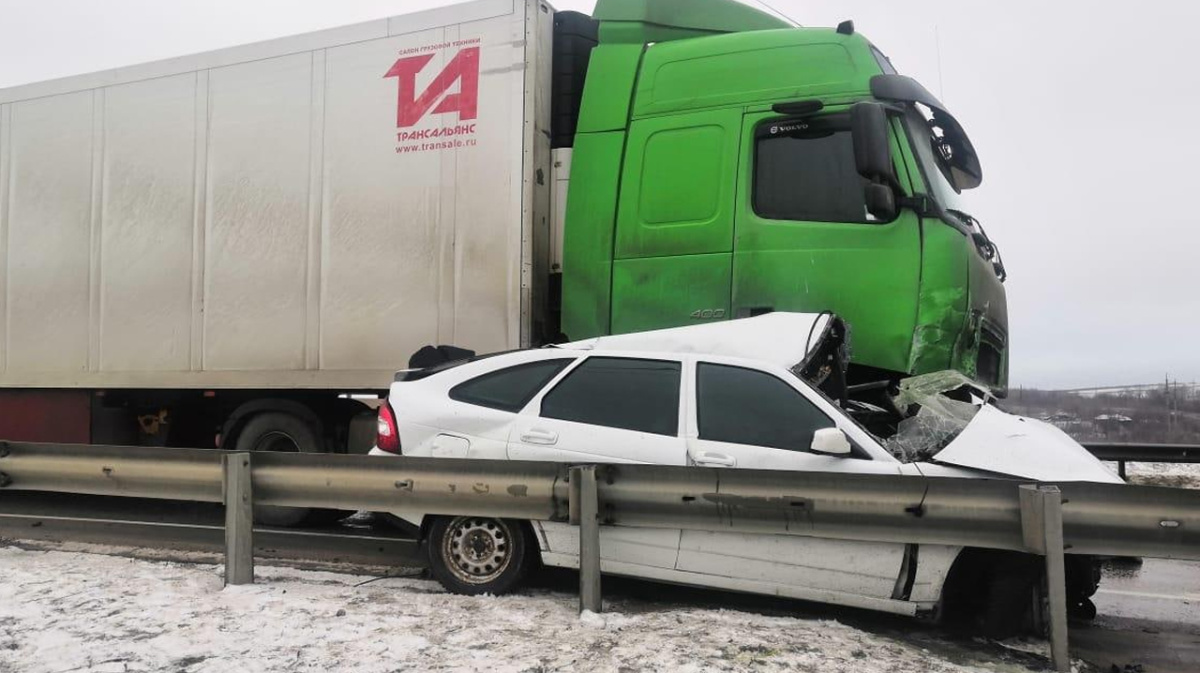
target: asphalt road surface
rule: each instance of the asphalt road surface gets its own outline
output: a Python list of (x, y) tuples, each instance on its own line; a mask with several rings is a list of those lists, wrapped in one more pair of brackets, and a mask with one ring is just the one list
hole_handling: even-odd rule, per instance
[[(1149, 559), (1139, 562), (1131, 560), (1110, 562), (1096, 600), (1099, 615), (1093, 624), (1072, 624), (1071, 637), (1072, 655), (1095, 665), (1101, 672), (1190, 673), (1200, 672), (1200, 563)], [(223, 507), (209, 504), (34, 493), (7, 492), (0, 495), (0, 538), (99, 544), (190, 552), (219, 553), (223, 547)], [(401, 532), (385, 525), (353, 530), (337, 523), (337, 513), (325, 513), (324, 522), (300, 529), (255, 528), (256, 557), (303, 563), (349, 564), (380, 569), (410, 569), (421, 564), (416, 545)], [(921, 640), (923, 646), (942, 650), (953, 658), (955, 649), (995, 649), (997, 656), (1012, 657), (1011, 652), (976, 639), (960, 639), (908, 620), (869, 612), (769, 598), (662, 585), (625, 579), (605, 578), (605, 595), (655, 596), (672, 602), (839, 619), (864, 629)], [(558, 571), (547, 573), (543, 581), (573, 592), (577, 574)]]

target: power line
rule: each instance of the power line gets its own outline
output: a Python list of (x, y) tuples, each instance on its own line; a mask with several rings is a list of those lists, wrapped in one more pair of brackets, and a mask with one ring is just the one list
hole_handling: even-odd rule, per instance
[(766, 8), (767, 10), (797, 27), (800, 27), (800, 24), (789, 16), (778, 10), (763, 0), (756, 0), (754, 1)]

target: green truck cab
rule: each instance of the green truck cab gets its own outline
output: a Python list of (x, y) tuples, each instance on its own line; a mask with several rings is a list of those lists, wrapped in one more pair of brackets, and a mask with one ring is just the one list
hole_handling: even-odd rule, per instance
[(1007, 317), (1003, 266), (995, 247), (962, 203), (962, 191), (978, 186), (982, 177), (978, 157), (961, 126), (935, 97), (913, 79), (897, 74), (883, 54), (847, 22), (835, 29), (801, 28), (731, 0), (599, 0), (594, 17), (599, 23), (598, 44), (591, 52), (576, 132), (564, 231), (561, 330), (570, 339), (685, 325), (776, 311), (832, 311), (843, 317), (854, 334), (850, 384), (955, 369), (1002, 394), (1007, 386)]

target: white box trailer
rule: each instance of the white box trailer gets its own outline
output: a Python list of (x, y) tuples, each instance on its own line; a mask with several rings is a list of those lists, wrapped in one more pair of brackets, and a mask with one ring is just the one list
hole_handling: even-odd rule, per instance
[(455, 6), (167, 61), (0, 90), (0, 388), (157, 389), (161, 388), (383, 390), (414, 351), (427, 344), (458, 343), (484, 352), (528, 345), (548, 262), (551, 212), (550, 83), (554, 11), (538, 0), (479, 0)]

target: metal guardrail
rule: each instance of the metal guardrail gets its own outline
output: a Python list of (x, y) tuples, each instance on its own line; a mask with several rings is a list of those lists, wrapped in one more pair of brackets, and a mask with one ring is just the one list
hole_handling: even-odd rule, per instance
[(1172, 444), (1096, 442), (1082, 443), (1088, 451), (1101, 460), (1118, 462), (1118, 470), (1121, 477), (1126, 479), (1126, 462), (1195, 463), (1200, 463), (1200, 445)]
[(226, 507), (226, 583), (253, 581), (251, 512), (253, 504), (349, 509), (421, 511), (441, 515), (478, 515), (531, 520), (568, 521), (581, 525), (581, 609), (600, 610), (599, 526), (625, 525), (807, 536), (882, 542), (939, 544), (1025, 551), (1046, 556), (1051, 590), (1051, 632), (1056, 666), (1065, 662), (1066, 607), (1062, 584), (1063, 553), (1200, 559), (1200, 491), (1079, 482), (1047, 486), (1004, 480), (704, 468), (629, 464), (574, 466), (559, 463), (271, 453), (233, 453), (211, 450), (0, 442), (0, 490), (31, 490), (225, 503)]

